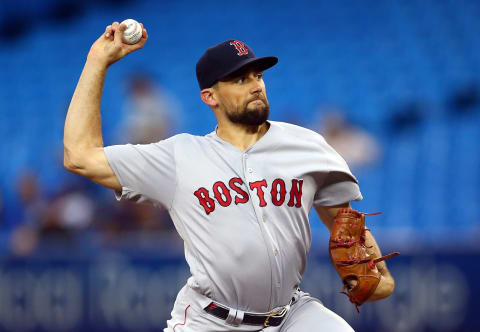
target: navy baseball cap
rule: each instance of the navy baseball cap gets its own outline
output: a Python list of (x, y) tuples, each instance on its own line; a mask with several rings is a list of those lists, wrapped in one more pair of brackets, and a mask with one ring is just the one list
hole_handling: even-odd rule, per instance
[(212, 87), (218, 81), (238, 71), (247, 66), (252, 66), (261, 71), (265, 70), (273, 66), (278, 62), (278, 58), (273, 56), (261, 57), (256, 57), (254, 53), (250, 47), (244, 43), (238, 40), (227, 40), (207, 49), (207, 50), (198, 61), (196, 65), (196, 73), (199, 86), (201, 90)]

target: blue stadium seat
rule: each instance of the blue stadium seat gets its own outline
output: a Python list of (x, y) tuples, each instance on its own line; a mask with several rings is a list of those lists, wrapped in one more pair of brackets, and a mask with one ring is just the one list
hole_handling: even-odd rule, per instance
[[(305, 122), (312, 121), (318, 106), (324, 104), (341, 107), (356, 123), (375, 131), (383, 140), (385, 160), (372, 170), (362, 174), (361, 183), (366, 200), (359, 204), (363, 209), (384, 211), (383, 226), (392, 228), (405, 227), (414, 229), (438, 226), (448, 230), (472, 227), (477, 221), (473, 212), (480, 198), (480, 148), (480, 119), (478, 115), (465, 118), (447, 116), (446, 98), (458, 87), (480, 76), (480, 23), (478, 19), (479, 1), (441, 1), (427, 0), (378, 2), (373, 6), (347, 1), (307, 1), (294, 3), (280, 0), (273, 13), (265, 3), (247, 0), (240, 4), (212, 1), (202, 3), (142, 1), (107, 10), (101, 5), (92, 5), (87, 13), (60, 27), (45, 23), (10, 47), (0, 46), (0, 62), (2, 66), (0, 85), (0, 157), (10, 162), (0, 167), (3, 183), (16, 176), (18, 171), (28, 165), (47, 171), (52, 153), (46, 151), (51, 147), (61, 145), (64, 114), (91, 43), (113, 19), (139, 17), (147, 24), (151, 39), (144, 50), (113, 66), (109, 72), (102, 105), (105, 135), (111, 137), (118, 123), (124, 96), (118, 93), (114, 84), (123, 84), (126, 76), (137, 68), (155, 73), (166, 87), (181, 100), (185, 118), (183, 131), (199, 134), (210, 132), (214, 126), (214, 119), (207, 107), (200, 102), (194, 74), (195, 62), (204, 48), (229, 37), (244, 39), (261, 55), (278, 55), (280, 59), (278, 66), (265, 74), (273, 114), (287, 118), (290, 108)], [(426, 120), (419, 127), (403, 134), (388, 132), (383, 126), (391, 117), (395, 107), (413, 100), (426, 104)], [(55, 178), (50, 172), (46, 177)]]

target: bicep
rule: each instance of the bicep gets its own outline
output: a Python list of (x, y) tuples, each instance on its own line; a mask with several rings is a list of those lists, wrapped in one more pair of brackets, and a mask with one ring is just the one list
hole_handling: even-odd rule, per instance
[(334, 221), (339, 209), (345, 208), (349, 208), (351, 203), (347, 202), (345, 203), (333, 206), (315, 206), (315, 209), (319, 217), (329, 230), (332, 228)]
[(115, 189), (113, 190), (121, 191), (122, 187), (118, 179), (108, 161), (103, 147), (99, 148), (93, 148), (83, 152), (81, 156), (78, 156), (66, 166), (67, 169), (77, 174), (88, 178), (96, 183), (108, 188)]

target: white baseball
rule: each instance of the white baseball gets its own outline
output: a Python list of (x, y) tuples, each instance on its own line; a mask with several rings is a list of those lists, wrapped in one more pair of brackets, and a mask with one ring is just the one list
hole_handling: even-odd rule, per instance
[(122, 24), (126, 24), (127, 27), (122, 36), (122, 41), (127, 44), (131, 44), (130, 45), (138, 43), (142, 37), (142, 28), (140, 24), (136, 21), (132, 19), (127, 19), (120, 23)]

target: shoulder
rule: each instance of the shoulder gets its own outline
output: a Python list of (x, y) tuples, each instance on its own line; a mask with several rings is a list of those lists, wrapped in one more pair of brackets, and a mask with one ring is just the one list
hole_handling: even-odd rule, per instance
[(155, 143), (153, 144), (171, 144), (175, 145), (182, 144), (187, 144), (195, 142), (200, 142), (206, 140), (207, 136), (200, 136), (194, 135), (187, 133), (180, 133)]
[(161, 141), (152, 144), (158, 147), (169, 147), (177, 151), (193, 151), (204, 148), (210, 144), (213, 138), (211, 134), (203, 136), (195, 135), (188, 133), (182, 133), (170, 137)]
[(326, 141), (322, 135), (312, 130), (296, 125), (288, 123), (271, 121), (271, 124), (277, 134), (276, 138), (286, 150), (288, 148), (297, 153), (306, 153), (310, 159), (316, 160), (317, 163), (323, 165), (330, 171), (341, 170), (350, 173), (348, 166), (345, 161)]
[(274, 128), (282, 135), (286, 135), (284, 136), (287, 137), (299, 139), (303, 141), (304, 140), (321, 144), (327, 144), (323, 136), (320, 134), (310, 129), (290, 123), (277, 121), (269, 121)]

